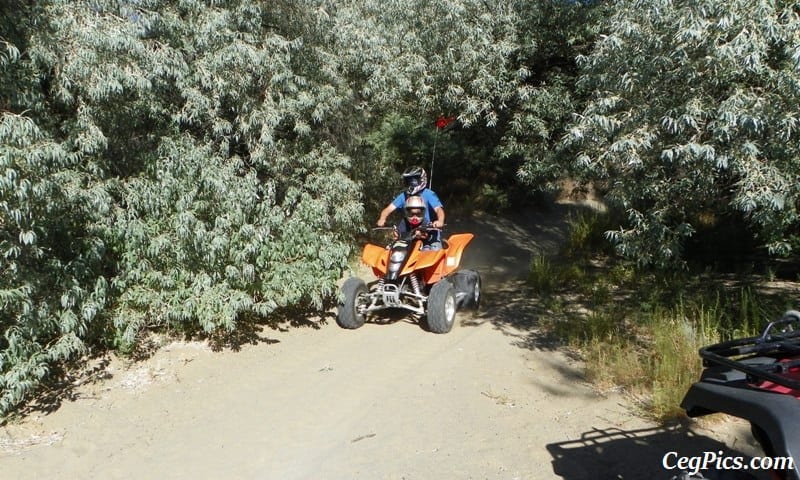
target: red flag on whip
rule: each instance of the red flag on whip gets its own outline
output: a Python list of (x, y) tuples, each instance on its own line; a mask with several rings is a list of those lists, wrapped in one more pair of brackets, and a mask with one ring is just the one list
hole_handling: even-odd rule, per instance
[(440, 115), (437, 119), (435, 123), (437, 129), (442, 129), (446, 127), (450, 124), (455, 121), (455, 117), (454, 116), (446, 117), (444, 115)]

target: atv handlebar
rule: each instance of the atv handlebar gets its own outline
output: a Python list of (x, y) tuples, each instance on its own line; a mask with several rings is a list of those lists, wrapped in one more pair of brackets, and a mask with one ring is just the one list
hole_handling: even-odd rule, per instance
[(371, 231), (392, 231), (395, 239), (402, 239), (408, 241), (414, 240), (417, 232), (441, 232), (445, 225), (441, 228), (433, 227), (432, 223), (427, 223), (406, 231), (401, 236), (397, 226), (385, 227), (373, 227)]
[(432, 223), (430, 224), (422, 225), (412, 230), (416, 230), (435, 231), (442, 231), (446, 225), (444, 225), (441, 227), (434, 227)]
[[(421, 225), (411, 230), (422, 230), (422, 229), (434, 231), (439, 231), (443, 230), (446, 225), (445, 223), (442, 227), (433, 227), (433, 223)], [(396, 230), (398, 226), (391, 226), (389, 227), (385, 226), (376, 226), (372, 227), (372, 231), (379, 231)]]

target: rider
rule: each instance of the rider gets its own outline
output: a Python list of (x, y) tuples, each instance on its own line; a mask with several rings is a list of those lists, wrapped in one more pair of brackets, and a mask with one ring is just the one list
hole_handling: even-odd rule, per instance
[(389, 215), (397, 209), (401, 209), (405, 207), (407, 199), (412, 196), (420, 196), (424, 201), (427, 206), (424, 213), (423, 223), (427, 224), (430, 223), (432, 227), (440, 229), (445, 225), (445, 213), (443, 205), (434, 191), (427, 188), (427, 176), (425, 170), (421, 167), (415, 166), (406, 170), (402, 175), (405, 190), (398, 195), (395, 199), (382, 210), (377, 221), (377, 226), (384, 226)]
[(414, 237), (422, 240), (422, 245), (421, 250), (441, 250), (442, 244), (438, 236), (438, 232), (417, 228), (424, 225), (423, 220), (425, 215), (426, 203), (420, 196), (410, 196), (405, 201), (405, 217), (397, 224), (396, 237), (402, 236), (410, 231), (414, 230)]

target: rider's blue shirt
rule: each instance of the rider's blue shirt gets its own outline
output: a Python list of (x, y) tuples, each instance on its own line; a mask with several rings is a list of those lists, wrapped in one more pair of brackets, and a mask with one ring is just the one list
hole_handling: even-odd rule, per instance
[[(436, 220), (438, 216), (436, 215), (435, 208), (444, 206), (435, 192), (425, 187), (418, 195), (426, 202), (427, 207), (423, 221), (426, 224)], [(392, 203), (396, 208), (401, 210), (404, 209), (407, 195), (405, 192), (401, 192), (393, 201)]]

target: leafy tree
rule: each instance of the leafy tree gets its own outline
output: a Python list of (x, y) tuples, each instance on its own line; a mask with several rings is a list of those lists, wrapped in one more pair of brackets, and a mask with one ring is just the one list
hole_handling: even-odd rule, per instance
[(502, 157), (511, 160), (517, 158), (525, 159), (518, 172), (519, 180), (537, 190), (558, 190), (566, 174), (574, 175), (571, 171), (564, 168), (573, 152), (557, 148), (566, 127), (570, 122), (575, 112), (581, 110), (588, 100), (590, 89), (578, 89), (579, 67), (575, 59), (590, 52), (611, 8), (606, 2), (566, 2), (558, 0), (544, 0), (537, 2), (523, 2), (518, 7), (518, 24), (520, 47), (516, 54), (516, 61), (530, 70), (531, 75), (524, 79), (522, 96), (513, 108), (498, 151)]
[[(364, 104), (367, 113), (375, 116), (373, 129), (367, 136), (373, 169), (382, 175), (412, 163), (427, 163), (433, 155), (431, 146), (436, 142), (440, 177), (449, 180), (438, 188), (494, 206), (509, 202), (509, 198), (528, 198), (509, 190), (518, 190), (517, 173), (523, 158), (531, 159), (520, 172), (522, 179), (539, 188), (557, 179), (564, 171), (553, 148), (583, 96), (573, 93), (578, 69), (574, 57), (589, 50), (601, 19), (609, 9), (605, 3), (540, 0), (533, 2), (503, 2), (472, 0), (422, 2), (414, 0), (392, 2), (332, 2), (331, 11), (337, 19), (334, 38), (338, 45), (342, 65), (353, 82), (355, 98)], [(444, 138), (433, 135), (432, 120), (441, 114), (457, 116), (459, 127)], [(385, 181), (373, 189), (367, 177), (368, 199), (385, 187)], [(413, 147), (404, 148), (402, 138), (412, 139)], [(460, 188), (466, 178), (472, 190)], [(492, 152), (502, 139), (502, 149)]]
[(583, 71), (579, 86), (592, 93), (590, 102), (567, 131), (563, 144), (578, 153), (565, 169), (583, 179), (600, 183), (607, 191), (607, 199), (628, 213), (628, 224), (608, 235), (617, 243), (619, 251), (641, 262), (666, 265), (680, 260), (683, 242), (695, 232), (700, 216), (742, 215), (771, 253), (784, 254), (798, 248), (798, 169), (797, 114), (800, 49), (797, 34), (800, 16), (794, 1), (713, 1), (643, 0), (634, 2), (618, 2), (593, 51), (578, 59)]
[[(492, 151), (518, 104), (535, 104), (528, 81), (537, 75), (534, 57), (543, 47), (522, 37), (520, 32), (527, 35), (527, 22), (536, 16), (539, 4), (556, 5), (555, 1), (509, 2), (474, 0), (402, 0), (393, 2), (365, 1), (330, 2), (328, 9), (336, 20), (333, 39), (336, 43), (342, 69), (353, 85), (354, 101), (363, 106), (371, 125), (364, 138), (365, 147), (356, 155), (367, 174), (363, 181), (366, 200), (371, 210), (382, 207), (389, 198), (386, 190), (396, 190), (396, 173), (411, 164), (428, 165), (436, 155), (437, 191), (463, 201), (484, 198), (487, 206), (495, 206), (507, 198), (505, 191), (516, 184), (517, 160), (495, 161)], [(457, 117), (457, 126), (446, 135), (436, 131), (433, 121), (440, 115)]]
[(0, 414), (29, 396), (52, 369), (111, 337), (121, 347), (132, 348), (143, 328), (169, 326), (182, 331), (232, 331), (243, 315), (267, 316), (281, 310), (323, 309), (335, 296), (335, 283), (346, 264), (361, 207), (347, 152), (355, 117), (349, 85), (338, 73), (336, 57), (326, 49), (330, 29), (317, 4), (183, 1), (101, 1), (20, 3), (2, 22), (0, 156), (0, 248), (4, 255), (0, 293), (4, 341), (0, 342)]
[(356, 99), (364, 99), (377, 111), (406, 112), (425, 115), (431, 123), (440, 113), (456, 112), (461, 123), (468, 126), (477, 123), (496, 125), (506, 102), (517, 94), (517, 79), (528, 74), (526, 70), (517, 70), (509, 63), (510, 55), (517, 47), (514, 6), (508, 2), (473, 0), (435, 0), (431, 1), (407, 0), (389, 2), (369, 1), (330, 2), (329, 8), (335, 13), (335, 36), (343, 70), (354, 82)]
[[(143, 325), (195, 325), (207, 332), (235, 329), (237, 319), (246, 312), (266, 317), (279, 309), (324, 308), (335, 294), (335, 283), (346, 263), (356, 219), (361, 211), (355, 184), (349, 178), (350, 161), (338, 148), (338, 135), (346, 135), (349, 87), (336, 75), (335, 58), (324, 50), (324, 18), (291, 2), (257, 6), (247, 2), (226, 2), (209, 9), (202, 2), (152, 3), (149, 10), (139, 9), (140, 23), (147, 26), (142, 41), (177, 67), (150, 81), (162, 84), (148, 104), (159, 102), (170, 117), (165, 121), (170, 137), (162, 137), (142, 174), (127, 180), (120, 187), (126, 206), (118, 210), (116, 243), (120, 246), (122, 271), (115, 281), (121, 293), (114, 319), (125, 344), (132, 343)], [(165, 64), (160, 58), (150, 60), (156, 66)]]
[(0, 158), (0, 283), (0, 415), (20, 402), (60, 364), (87, 352), (87, 340), (97, 339), (103, 331), (100, 313), (107, 303), (108, 283), (101, 273), (105, 254), (105, 245), (94, 223), (107, 205), (103, 193), (96, 190), (81, 166), (86, 150), (77, 142), (63, 142), (60, 130), (49, 131), (31, 118), (46, 110), (41, 78), (29, 55), (32, 46), (30, 35), (39, 28), (46, 5), (27, 2), (14, 2), (4, 7), (0, 47)]

